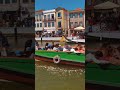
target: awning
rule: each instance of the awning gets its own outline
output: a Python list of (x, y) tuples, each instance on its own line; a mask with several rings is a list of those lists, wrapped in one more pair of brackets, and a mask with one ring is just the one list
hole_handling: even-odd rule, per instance
[(118, 8), (120, 6), (116, 4), (109, 1), (102, 3), (94, 6), (94, 9), (109, 9)]
[(84, 31), (85, 28), (81, 26), (74, 28), (74, 30), (79, 31)]

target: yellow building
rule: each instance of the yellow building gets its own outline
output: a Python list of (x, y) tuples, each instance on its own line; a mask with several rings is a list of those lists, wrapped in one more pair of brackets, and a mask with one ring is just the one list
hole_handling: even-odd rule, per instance
[(63, 8), (59, 7), (57, 8), (56, 9), (56, 28), (60, 34), (61, 33), (67, 34), (68, 30), (68, 21), (69, 23), (68, 19), (69, 21), (68, 14), (69, 14), (67, 10)]

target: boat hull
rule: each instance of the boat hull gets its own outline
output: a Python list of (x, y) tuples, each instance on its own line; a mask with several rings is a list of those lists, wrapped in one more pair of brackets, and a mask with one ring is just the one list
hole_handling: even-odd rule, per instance
[[(81, 67), (85, 67), (84, 63), (76, 62), (71, 61), (61, 60), (60, 63), (57, 64), (69, 65)], [(54, 63), (53, 58), (50, 58), (36, 55), (35, 58), (37, 60), (48, 62)], [(55, 64), (56, 64), (56, 63), (55, 62)]]
[(34, 86), (35, 82), (35, 76), (33, 75), (22, 73), (8, 70), (2, 69), (0, 69), (0, 79), (8, 80), (9, 81), (13, 81), (19, 83), (21, 83)]
[(34, 70), (35, 72), (34, 68), (35, 66), (34, 59), (23, 58), (9, 57), (10, 58), (1, 57), (0, 60), (0, 79), (9, 80), (7, 81), (12, 81), (16, 82), (30, 85), (34, 86), (35, 80), (35, 75)]
[(86, 83), (85, 86), (85, 90), (120, 90), (120, 87), (110, 86), (102, 85), (96, 84)]
[[(88, 90), (102, 90), (103, 86), (106, 90), (120, 90), (117, 88), (120, 88), (120, 82), (119, 78), (120, 74), (120, 66), (117, 66), (109, 64), (104, 65), (96, 64), (92, 64), (88, 63), (90, 64), (86, 64), (86, 88), (88, 88)], [(92, 89), (89, 89), (90, 88)], [(114, 89), (115, 88), (117, 89)]]

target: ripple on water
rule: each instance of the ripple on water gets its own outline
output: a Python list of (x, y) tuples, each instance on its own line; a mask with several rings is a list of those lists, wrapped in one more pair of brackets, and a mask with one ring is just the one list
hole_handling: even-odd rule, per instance
[(75, 67), (63, 65), (57, 65), (45, 63), (46, 64), (41, 63), (40, 65), (36, 65), (36, 90), (57, 90), (55, 89), (60, 90), (84, 90), (85, 84), (84, 86), (85, 80), (84, 78), (85, 70), (78, 67), (77, 68)]

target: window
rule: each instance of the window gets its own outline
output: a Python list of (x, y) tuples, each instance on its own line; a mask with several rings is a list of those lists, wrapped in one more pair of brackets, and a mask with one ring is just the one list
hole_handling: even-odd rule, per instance
[(54, 27), (54, 22), (52, 22), (52, 27)]
[(47, 27), (47, 23), (44, 23), (44, 27)]
[(29, 3), (29, 0), (23, 0), (23, 3)]
[(71, 18), (73, 18), (73, 14), (71, 12), (70, 17)]
[(10, 4), (10, 0), (5, 0), (5, 4)]
[(35, 16), (36, 20), (38, 20), (38, 15)]
[(81, 25), (79, 26), (83, 26), (83, 23), (82, 22), (78, 23)]
[(83, 15), (84, 14), (80, 13), (80, 17), (83, 17)]
[(78, 18), (78, 14), (76, 12), (75, 17), (76, 18)]
[(73, 26), (73, 22), (70, 22), (70, 26), (72, 27)]
[(61, 12), (59, 12), (58, 15), (58, 17), (61, 17)]
[(61, 21), (58, 22), (58, 27), (61, 27)]
[(48, 27), (51, 27), (51, 23), (49, 21), (48, 23)]
[(75, 16), (74, 12), (72, 15), (73, 19)]
[(75, 26), (78, 26), (78, 22), (75, 22)]
[(51, 17), (54, 21), (54, 14), (52, 14)]
[(44, 15), (44, 19), (46, 19), (46, 15)]
[(12, 0), (12, 3), (17, 3), (17, 0)]
[(39, 23), (37, 23), (37, 27), (39, 27)]
[(3, 4), (3, 0), (0, 0), (0, 4)]
[(42, 15), (40, 13), (39, 18), (41, 22), (42, 19)]
[(50, 19), (50, 13), (48, 16), (48, 19)]
[(42, 23), (40, 23), (40, 27), (42, 27)]

